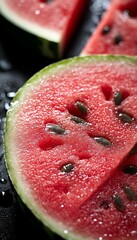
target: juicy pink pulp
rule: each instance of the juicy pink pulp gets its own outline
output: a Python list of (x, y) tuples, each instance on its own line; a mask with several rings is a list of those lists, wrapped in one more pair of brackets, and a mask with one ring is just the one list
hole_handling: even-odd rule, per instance
[(137, 1), (135, 0), (124, 0), (126, 1), (113, 0), (110, 5), (108, 9), (103, 16), (101, 21), (100, 23), (95, 30), (95, 31), (86, 44), (82, 50), (81, 53), (83, 55), (111, 53), (114, 54), (118, 54), (137, 55)]
[[(121, 168), (122, 164), (128, 165), (130, 160), (126, 157), (137, 142), (137, 127), (136, 123), (137, 115), (137, 68), (131, 63), (127, 64), (122, 61), (121, 62), (99, 63), (93, 65), (84, 63), (68, 68), (64, 68), (62, 72), (54, 73), (46, 78), (48, 80), (41, 79), (37, 85), (26, 93), (26, 97), (21, 104), (21, 112), (19, 107), (18, 111), (15, 116), (14, 123), (15, 128), (13, 131), (14, 153), (17, 157), (18, 166), (23, 180), (31, 190), (35, 199), (41, 207), (58, 221), (65, 223), (67, 228), (70, 228), (86, 237), (94, 237), (94, 239), (117, 239), (125, 240), (129, 236), (130, 240), (137, 240), (137, 218), (136, 201), (131, 201), (127, 199), (123, 189), (124, 184), (130, 184), (136, 193), (137, 187), (137, 175), (131, 176), (122, 172)], [(115, 199), (111, 198), (115, 194), (120, 195), (124, 202), (125, 209), (121, 210), (115, 205)], [(117, 107), (114, 102), (114, 94), (117, 92), (122, 92), (124, 97), (123, 101)], [(64, 134), (58, 134), (48, 128), (49, 125), (56, 124), (66, 131)], [(83, 115), (77, 110), (75, 105), (78, 101), (82, 103), (87, 107), (87, 113)], [(109, 146), (105, 146), (96, 141), (94, 137), (103, 137), (111, 142)], [(120, 119), (119, 113), (125, 113), (133, 118), (130, 122), (125, 122)], [(62, 172), (61, 169), (68, 164), (73, 164), (74, 168), (68, 173)], [(78, 123), (72, 119), (81, 117), (83, 121)], [(136, 163), (136, 158), (132, 160)]]

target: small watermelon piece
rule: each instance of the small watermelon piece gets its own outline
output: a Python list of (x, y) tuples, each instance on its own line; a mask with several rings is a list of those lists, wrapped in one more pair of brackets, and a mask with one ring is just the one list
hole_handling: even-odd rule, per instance
[[(65, 239), (80, 240), (88, 240), (109, 239), (108, 235), (102, 235), (110, 233), (106, 226), (108, 222), (107, 215), (99, 222), (100, 213), (106, 214), (111, 213), (110, 219), (113, 219), (111, 229), (113, 230), (111, 239), (121, 240), (123, 236), (123, 231), (114, 223), (119, 215), (124, 219), (128, 218), (128, 212), (116, 210), (116, 206), (110, 202), (109, 194), (115, 190), (119, 191), (119, 179), (124, 182), (123, 178), (117, 169), (124, 163), (128, 164), (127, 156), (136, 154), (137, 134), (137, 57), (111, 56), (98, 56), (80, 57), (76, 57), (55, 63), (43, 69), (32, 77), (18, 92), (13, 101), (7, 114), (6, 121), (4, 139), (6, 165), (12, 182), (18, 194), (24, 203), (41, 222), (44, 226), (49, 228)], [(105, 200), (110, 208), (106, 211), (98, 206)], [(136, 192), (135, 183), (129, 178), (127, 184), (134, 187)], [(136, 218), (131, 220), (135, 229), (137, 232), (137, 223)], [(125, 232), (128, 233), (129, 221), (125, 227)], [(136, 208), (132, 206), (132, 209), (136, 215)], [(129, 240), (135, 240), (134, 236)], [(112, 177), (118, 174), (119, 177)], [(91, 203), (97, 198), (96, 202)], [(104, 222), (102, 226), (100, 222)]]
[[(62, 3), (62, 0), (42, 1), (44, 0), (28, 0), (24, 1), (16, 0), (2, 0), (0, 3), (0, 7), (1, 13), (5, 18), (16, 26), (23, 30), (27, 33), (34, 37), (31, 44), (30, 42), (30, 49), (33, 44), (36, 44), (32, 47), (36, 46), (43, 55), (54, 59), (61, 58), (63, 55), (75, 29), (86, 5), (88, 1), (74, 0), (72, 1), (68, 0), (64, 0)], [(29, 35), (24, 37), (25, 42)]]
[(127, 0), (121, 1), (117, 0), (113, 0), (104, 14), (101, 21), (95, 30), (93, 34), (88, 40), (86, 44), (83, 48), (80, 55), (101, 54), (114, 54), (133, 55), (137, 55), (137, 1), (135, 0)]

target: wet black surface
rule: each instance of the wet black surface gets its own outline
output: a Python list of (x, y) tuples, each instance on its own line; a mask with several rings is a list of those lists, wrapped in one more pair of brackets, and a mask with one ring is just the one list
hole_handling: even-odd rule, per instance
[[(0, 17), (0, 81), (0, 240), (19, 240), (26, 239), (24, 240), (49, 239), (45, 236), (44, 238), (34, 227), (28, 220), (26, 216), (22, 212), (17, 202), (14, 191), (11, 185), (5, 166), (3, 152), (3, 129), (5, 120), (6, 112), (9, 107), (9, 105), (17, 90), (24, 84), (27, 79), (39, 70), (54, 61), (47, 59), (40, 56), (33, 55), (33, 53), (25, 52), (22, 46), (13, 43), (9, 37), (7, 37), (8, 29), (3, 28), (2, 22), (2, 18)], [(71, 57), (79, 55), (80, 52), (87, 40), (90, 35), (94, 30), (107, 6), (109, 0), (95, 0), (90, 2), (81, 22), (68, 48), (64, 57), (65, 58)]]

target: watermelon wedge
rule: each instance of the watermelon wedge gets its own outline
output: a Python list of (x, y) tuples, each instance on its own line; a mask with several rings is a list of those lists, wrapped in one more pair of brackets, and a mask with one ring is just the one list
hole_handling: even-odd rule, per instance
[(135, 0), (127, 0), (121, 1), (117, 0), (113, 0), (104, 14), (101, 21), (95, 30), (93, 34), (88, 40), (86, 44), (83, 48), (80, 54), (80, 55), (101, 54), (114, 54), (133, 55), (137, 55), (137, 1)]
[[(62, 57), (67, 46), (69, 41), (73, 34), (75, 29), (87, 3), (87, 1), (79, 0), (74, 0), (72, 1), (68, 0), (64, 0), (62, 5), (62, 0), (47, 1), (39, 0), (28, 0), (24, 1), (16, 0), (0, 0), (0, 7), (1, 13), (5, 18), (16, 26), (23, 30), (27, 34), (23, 39), (22, 43), (28, 40), (29, 48), (33, 49), (37, 48), (45, 56), (55, 59)], [(15, 35), (14, 38), (19, 37)], [(30, 36), (31, 38), (29, 42)]]
[(137, 147), (137, 57), (111, 56), (98, 56), (80, 57), (76, 57), (55, 63), (43, 69), (26, 82), (16, 95), (7, 114), (5, 127), (4, 142), (6, 165), (12, 182), (15, 189), (25, 205), (31, 210), (34, 215), (42, 224), (65, 239), (72, 240), (116, 240), (133, 240), (137, 239), (137, 206), (136, 202), (137, 186), (137, 163), (136, 159)]

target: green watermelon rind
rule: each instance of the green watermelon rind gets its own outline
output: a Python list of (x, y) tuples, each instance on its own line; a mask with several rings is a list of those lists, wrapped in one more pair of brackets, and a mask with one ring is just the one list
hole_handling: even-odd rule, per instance
[(14, 124), (14, 120), (17, 110), (21, 108), (21, 104), (24, 100), (28, 93), (29, 95), (30, 90), (34, 88), (41, 81), (43, 81), (43, 77), (47, 76), (48, 77), (52, 76), (53, 74), (57, 74), (61, 71), (67, 68), (68, 69), (81, 64), (84, 66), (84, 64), (92, 64), (100, 62), (105, 62), (110, 63), (117, 62), (121, 62), (129, 64), (135, 64), (137, 67), (137, 57), (123, 56), (114, 55), (116, 56), (110, 55), (95, 55), (91, 56), (82, 57), (84, 56), (75, 57), (63, 60), (52, 64), (44, 68), (37, 73), (33, 76), (25, 83), (23, 87), (19, 89), (11, 104), (11, 106), (7, 113), (4, 131), (4, 147), (5, 161), (8, 172), (12, 183), (17, 193), (20, 197), (23, 202), (32, 213), (42, 224), (46, 229), (48, 228), (65, 239), (70, 240), (95, 240), (89, 237), (86, 238), (77, 233), (75, 233), (69, 229), (69, 230), (62, 224), (47, 215), (45, 216), (42, 211), (37, 204), (33, 198), (33, 202), (31, 194), (25, 185), (20, 178), (20, 174), (17, 170), (17, 165), (14, 160), (15, 159), (14, 152), (14, 145), (12, 145), (12, 141), (11, 137), (15, 128)]
[[(23, 41), (26, 41), (26, 38), (28, 42), (28, 38), (30, 34), (32, 39), (34, 40), (31, 43), (36, 49), (39, 52), (43, 55), (52, 59), (59, 59), (62, 57), (63, 51), (61, 47), (62, 43), (62, 41), (60, 33), (55, 31), (56, 30), (52, 30), (41, 27), (24, 19), (15, 13), (9, 8), (8, 8), (7, 4), (4, 3), (4, 1), (1, 1), (0, 4), (0, 12), (1, 14), (4, 18), (15, 26), (15, 29), (19, 28), (20, 29), (24, 32), (24, 36)], [(18, 37), (21, 42), (22, 40), (18, 34), (17, 35), (16, 33), (15, 38)]]

